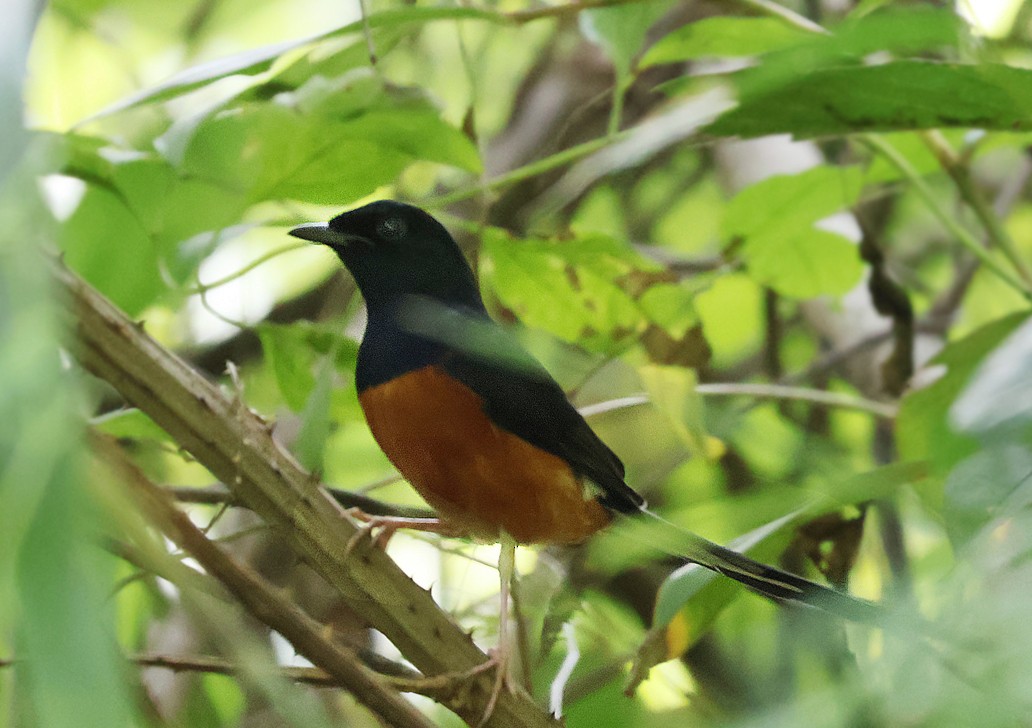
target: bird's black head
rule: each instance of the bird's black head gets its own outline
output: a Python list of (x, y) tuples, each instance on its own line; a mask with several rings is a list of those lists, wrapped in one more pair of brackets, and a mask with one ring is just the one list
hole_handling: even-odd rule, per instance
[(328, 223), (313, 223), (299, 226), (289, 231), (292, 236), (327, 245), (335, 251), (354, 277), (370, 310), (392, 307), (410, 296), (424, 296), (449, 304), (477, 308), (483, 307), (474, 275), (453, 238), (437, 220), (417, 207), (389, 200), (381, 200), (337, 216)]

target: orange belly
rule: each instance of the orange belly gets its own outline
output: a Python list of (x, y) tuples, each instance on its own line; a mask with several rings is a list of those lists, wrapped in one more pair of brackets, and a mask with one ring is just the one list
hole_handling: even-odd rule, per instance
[(609, 523), (611, 515), (593, 498), (563, 460), (494, 425), (484, 412), (480, 397), (456, 380), (431, 365), (361, 392), (359, 399), (374, 438), (394, 465), (446, 522), (478, 538), (497, 539), (502, 530), (521, 543), (578, 543)]

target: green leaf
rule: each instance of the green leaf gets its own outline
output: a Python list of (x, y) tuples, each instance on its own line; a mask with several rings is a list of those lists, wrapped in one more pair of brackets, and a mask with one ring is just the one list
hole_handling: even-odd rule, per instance
[(266, 323), (256, 327), (266, 358), (272, 366), (281, 394), (288, 406), (295, 412), (301, 412), (315, 386), (315, 376), (312, 370), (313, 364), (313, 355), (311, 349), (305, 345), (305, 338), (302, 331), (292, 326), (279, 325)]
[(842, 236), (819, 229), (812, 228), (783, 234), (773, 231), (769, 234), (750, 238), (742, 248), (741, 255), (750, 273), (758, 282), (775, 290), (785, 296), (803, 299), (817, 296), (842, 294), (851, 289), (861, 278), (863, 265), (859, 257), (857, 245)]
[(101, 524), (110, 523), (110, 515), (100, 510), (82, 483), (86, 464), (67, 452), (56, 462), (37, 461), (37, 467), (53, 466), (37, 509), (18, 551), (18, 591), (23, 613), (18, 625), (18, 642), (27, 660), (18, 667), (20, 682), (32, 696), (38, 725), (57, 726), (88, 725), (129, 725), (132, 702), (124, 681), (123, 662), (113, 638), (109, 590), (116, 562), (94, 542)]
[(593, 9), (580, 13), (579, 18), (582, 31), (589, 39), (602, 47), (613, 62), (619, 78), (623, 78), (629, 73), (633, 59), (639, 53), (649, 28), (672, 6), (670, 2), (653, 0), (649, 2), (638, 2)]
[[(125, 161), (113, 161), (110, 171), (110, 178), (148, 234), (157, 253), (162, 257), (174, 279), (182, 283), (190, 278), (203, 258), (195, 251), (181, 251), (180, 244), (201, 233), (221, 230), (241, 218), (246, 208), (246, 199), (235, 190), (200, 180), (178, 178), (174, 169), (164, 160), (154, 155), (136, 156), (129, 153)], [(118, 151), (111, 149), (107, 154), (115, 155)], [(233, 234), (225, 234), (222, 239), (229, 239)]]
[(442, 121), (438, 112), (424, 100), (380, 95), (375, 107), (348, 119), (329, 118), (318, 113), (304, 114), (278, 104), (252, 103), (219, 113), (196, 127), (184, 153), (181, 174), (241, 192), (252, 202), (288, 198), (317, 203), (339, 205), (364, 196), (389, 183), (414, 160), (428, 160), (479, 171), (479, 157), (473, 144), (458, 130)]
[(862, 185), (862, 173), (858, 168), (817, 167), (800, 174), (772, 177), (743, 189), (727, 206), (722, 227), (723, 234), (734, 244), (741, 244), (740, 255), (757, 281), (787, 296), (805, 298), (823, 294), (840, 294), (848, 290), (859, 280), (863, 267), (855, 245), (843, 237), (814, 227), (816, 222), (852, 204), (858, 199)]
[(795, 175), (781, 175), (770, 177), (743, 189), (730, 201), (725, 210), (721, 230), (723, 237), (731, 240), (786, 234), (811, 227), (814, 223), (854, 204), (858, 198), (863, 184), (863, 171), (857, 167), (837, 167), (819, 166)]
[(331, 361), (338, 372), (351, 375), (357, 355), (357, 344), (337, 331), (332, 325), (296, 322), (289, 325), (263, 323), (256, 328), (266, 356), (271, 365), (281, 393), (288, 406), (294, 411), (299, 413), (304, 411), (316, 386), (315, 368), (318, 358), (331, 355)]
[(255, 73), (265, 70), (277, 59), (288, 52), (313, 42), (316, 38), (305, 38), (265, 46), (207, 62), (187, 69), (174, 75), (161, 84), (131, 95), (97, 113), (91, 120), (96, 120), (147, 104), (162, 102), (175, 98), (232, 75)]
[(694, 371), (683, 367), (649, 365), (639, 368), (639, 375), (649, 394), (649, 399), (657, 409), (664, 414), (675, 431), (687, 447), (695, 454), (706, 456), (708, 449), (708, 432), (705, 425), (704, 416), (705, 411), (702, 398), (695, 390), (697, 379)]
[(1007, 443), (993, 445), (960, 462), (948, 475), (944, 489), (944, 513), (947, 527), (955, 540), (967, 540), (993, 519), (1005, 518), (1028, 508), (1032, 502), (1032, 451), (1024, 445)]
[(696, 296), (695, 304), (700, 316), (706, 338), (713, 350), (713, 357), (718, 366), (728, 365), (760, 344), (762, 327), (762, 290), (751, 276), (737, 272), (717, 277), (711, 286)]
[(324, 459), (325, 445), (331, 430), (331, 396), (336, 369), (334, 365), (334, 355), (327, 355), (321, 363), (314, 384), (301, 413), (302, 425), (292, 448), (299, 461), (308, 471), (322, 473), (324, 469)]
[(443, 121), (438, 111), (430, 108), (409, 108), (404, 106), (395, 109), (369, 112), (357, 119), (340, 125), (335, 132), (345, 137), (375, 141), (380, 147), (395, 149), (407, 154), (413, 158), (450, 165), (475, 173), (481, 172), (481, 164), (478, 151), (474, 143), (459, 130)]
[(148, 416), (138, 409), (133, 408), (109, 413), (94, 419), (91, 424), (98, 430), (118, 439), (153, 440), (161, 442), (169, 442), (171, 438), (164, 429), (158, 425)]
[(106, 108), (91, 118), (95, 120), (147, 104), (162, 102), (184, 95), (218, 80), (240, 74), (251, 75), (265, 72), (276, 62), (293, 51), (306, 52), (305, 47), (311, 46), (311, 52), (319, 57), (326, 57), (320, 41), (333, 41), (345, 36), (356, 36), (364, 31), (367, 26), (373, 30), (395, 28), (411, 24), (447, 20), (474, 19), (504, 23), (508, 19), (500, 13), (471, 8), (455, 7), (406, 7), (373, 14), (365, 21), (360, 20), (311, 37), (268, 45), (198, 65), (176, 74), (161, 84), (130, 96)]
[[(124, 256), (130, 244), (128, 263), (137, 264), (145, 254), (154, 254), (174, 280), (181, 283), (189, 279), (219, 238), (211, 231), (221, 231), (243, 215), (247, 202), (237, 191), (201, 180), (180, 178), (166, 160), (157, 155), (120, 147), (108, 140), (71, 134), (63, 139), (54, 135), (48, 141), (57, 154), (56, 171), (77, 178), (90, 185), (85, 198), (61, 230), (69, 251), (75, 246), (74, 265), (107, 294), (121, 303), (127, 300), (119, 289), (148, 282), (144, 267), (139, 269), (140, 276), (118, 276), (117, 263), (111, 256)], [(203, 233), (208, 233), (208, 244), (179, 245)], [(115, 287), (104, 277), (86, 271), (94, 267), (114, 277)], [(141, 292), (144, 303), (132, 305), (134, 310), (154, 300)], [(137, 235), (146, 235), (147, 244), (133, 241)], [(152, 289), (150, 296), (156, 296), (165, 289), (161, 287)], [(104, 237), (105, 244), (86, 244)]]
[(126, 204), (125, 199), (104, 188), (88, 186), (83, 198), (73, 214), (60, 228), (59, 242), (68, 264), (130, 316), (138, 315), (166, 289), (159, 272), (157, 251), (151, 238), (141, 224), (141, 220)]
[(888, 51), (897, 54), (910, 54), (937, 49), (952, 49), (957, 47), (966, 33), (966, 25), (953, 9), (926, 5), (892, 7), (848, 18), (835, 28), (832, 38), (824, 37), (818, 40), (836, 53), (855, 58), (862, 58), (879, 51)]
[(832, 499), (831, 508), (858, 504), (879, 499), (889, 499), (895, 497), (902, 486), (923, 480), (928, 474), (928, 465), (923, 462), (895, 462), (844, 478), (840, 477), (829, 479), (820, 489), (821, 495)]
[(483, 271), (485, 280), (504, 305), (511, 309), (527, 326), (543, 329), (564, 340), (607, 352), (644, 327), (646, 321), (632, 296), (619, 285), (620, 279), (639, 269), (656, 267), (643, 260), (628, 247), (611, 238), (595, 235), (564, 242), (554, 242), (538, 239), (513, 240), (501, 230), (489, 229), (483, 235), (484, 254)]
[(896, 428), (899, 451), (904, 459), (929, 461), (933, 472), (943, 476), (956, 464), (976, 451), (978, 442), (968, 434), (958, 432), (951, 427), (948, 413), (981, 361), (1029, 317), (1023, 312), (997, 320), (950, 344), (929, 363), (930, 367), (946, 367), (945, 373), (931, 385), (912, 391), (903, 398), (897, 420)]
[(190, 716), (190, 725), (200, 728), (199, 722), (204, 721), (213, 726), (223, 726), (237, 724), (247, 706), (245, 692), (233, 676), (206, 673), (202, 676), (200, 687), (207, 699), (203, 707), (207, 709), (203, 715)]
[(795, 79), (769, 92), (759, 92), (744, 98), (738, 107), (726, 113), (706, 128), (704, 132), (719, 136), (752, 137), (785, 133), (801, 138), (876, 131), (891, 131), (951, 127), (1022, 131), (1032, 130), (1032, 71), (995, 64), (966, 65), (915, 61), (898, 61), (879, 65), (821, 70)]
[(774, 92), (788, 84), (827, 69), (870, 65), (867, 58), (873, 53), (905, 55), (938, 48), (953, 49), (958, 46), (964, 25), (952, 10), (924, 6), (914, 7), (895, 7), (879, 12), (849, 18), (830, 33), (810, 33), (807, 39), (797, 44), (766, 55), (760, 65), (739, 71), (733, 76), (743, 101)]
[(680, 338), (700, 322), (694, 306), (694, 292), (682, 285), (670, 284), (657, 284), (646, 289), (638, 299), (639, 306), (648, 319), (668, 333), (673, 338)]
[(1032, 319), (1028, 319), (980, 364), (967, 386), (954, 403), (950, 410), (951, 421), (962, 431), (974, 433), (986, 433), (1000, 427), (1028, 426), (1032, 421), (1032, 378), (1028, 368), (1032, 361)]
[(723, 16), (704, 19), (682, 26), (665, 36), (646, 52), (639, 65), (643, 68), (656, 65), (706, 57), (736, 57), (757, 55), (794, 45), (812, 38), (813, 34), (790, 25), (779, 19), (767, 17), (729, 17)]

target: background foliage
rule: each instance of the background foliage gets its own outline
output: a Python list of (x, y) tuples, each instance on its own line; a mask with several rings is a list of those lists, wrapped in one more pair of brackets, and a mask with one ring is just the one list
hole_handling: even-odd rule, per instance
[[(210, 637), (212, 617), (131, 556), (152, 538), (75, 442), (84, 426), (112, 434), (155, 481), (170, 486), (210, 486), (212, 478), (151, 422), (57, 355), (58, 317), (45, 285), (48, 247), (155, 336), (275, 423), (278, 439), (329, 484), (400, 504), (419, 505), (378, 451), (362, 420), (351, 380), (362, 315), (355, 287), (328, 252), (292, 242), (285, 229), (382, 196), (408, 200), (441, 217), (476, 262), (488, 306), (546, 363), (629, 467), (629, 482), (677, 524), (890, 605), (886, 631), (804, 617), (652, 552), (640, 524), (622, 523), (580, 548), (521, 553), (519, 602), (526, 626), (526, 673), (543, 700), (568, 649), (558, 627), (571, 620), (581, 654), (565, 699), (569, 725), (1016, 725), (1030, 722), (1032, 571), (1032, 320), (1032, 204), (1028, 136), (1032, 122), (1032, 9), (1014, 1), (993, 24), (981, 16), (992, 3), (770, 2), (398, 3), (299, 2), (60, 0), (11, 24), (6, 69), (0, 389), (0, 658), (19, 658), (0, 672), (0, 719), (12, 725), (374, 725), (344, 692), (262, 681), (296, 659), (281, 638), (223, 615), (268, 675), (137, 668), (141, 655), (241, 657)], [(187, 505), (192, 516), (348, 643), (389, 652), (246, 511)], [(493, 547), (398, 536), (389, 552), (487, 645), (495, 642)], [(453, 714), (421, 701), (434, 722), (458, 723)], [(932, 622), (933, 639), (910, 627), (917, 613)]]

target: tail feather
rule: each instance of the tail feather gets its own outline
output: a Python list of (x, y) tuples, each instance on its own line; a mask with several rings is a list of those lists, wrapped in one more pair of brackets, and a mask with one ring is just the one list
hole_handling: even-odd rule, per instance
[(759, 593), (780, 602), (793, 603), (815, 608), (851, 621), (870, 624), (884, 624), (886, 617), (885, 609), (877, 604), (756, 561), (740, 553), (707, 540), (675, 525), (643, 507), (642, 512), (663, 525), (652, 544), (670, 554), (687, 560), (737, 581)]

